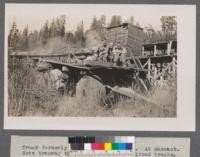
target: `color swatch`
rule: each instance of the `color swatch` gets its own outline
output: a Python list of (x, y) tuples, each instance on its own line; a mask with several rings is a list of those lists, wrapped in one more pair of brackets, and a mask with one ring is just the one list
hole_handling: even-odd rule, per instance
[(132, 150), (134, 146), (135, 140), (136, 139), (132, 136), (102, 136), (104, 137), (99, 136), (97, 137), (69, 137), (69, 141), (71, 150), (85, 150), (98, 151), (102, 150), (107, 151), (113, 151), (128, 150)]

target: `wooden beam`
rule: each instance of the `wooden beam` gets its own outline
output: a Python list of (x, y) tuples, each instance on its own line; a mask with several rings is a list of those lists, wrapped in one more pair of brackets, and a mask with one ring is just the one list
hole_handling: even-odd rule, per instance
[(112, 91), (125, 96), (131, 98), (135, 98), (135, 97), (144, 101), (148, 103), (153, 104), (159, 106), (159, 104), (158, 104), (155, 102), (154, 102), (151, 100), (136, 92), (132, 90), (130, 91), (125, 91), (119, 88), (118, 89), (114, 88), (110, 87), (112, 86), (106, 85), (105, 86), (105, 87), (111, 90), (112, 90)]
[(149, 95), (150, 94), (147, 87), (142, 79), (138, 78), (138, 79), (145, 90), (145, 92)]
[(147, 77), (150, 81), (151, 69), (151, 59), (149, 57), (148, 62), (148, 71), (149, 69), (147, 76)]
[(144, 65), (142, 65), (142, 68), (146, 68), (145, 67), (148, 63), (148, 59)]
[(152, 55), (156, 56), (157, 54), (157, 48), (155, 44), (154, 47), (154, 54)]
[(168, 66), (164, 68), (160, 74), (159, 73), (155, 79), (156, 80), (165, 73), (165, 71), (169, 69), (172, 65), (172, 63), (168, 64)]
[(154, 79), (158, 78), (157, 77), (157, 67), (155, 65), (154, 70)]
[(172, 64), (172, 72), (175, 73), (176, 69), (176, 61), (175, 57), (173, 57)]

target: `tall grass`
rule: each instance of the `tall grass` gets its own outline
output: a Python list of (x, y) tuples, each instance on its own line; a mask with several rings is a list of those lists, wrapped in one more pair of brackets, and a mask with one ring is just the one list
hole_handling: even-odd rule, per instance
[(130, 99), (119, 97), (117, 103), (109, 104), (109, 106), (103, 105), (99, 105), (95, 104), (92, 98), (97, 99), (94, 95), (89, 99), (81, 99), (80, 94), (77, 98), (76, 96), (71, 97), (66, 95), (60, 97), (54, 89), (54, 87), (49, 79), (48, 72), (40, 73), (42, 72), (37, 72), (33, 62), (30, 60), (9, 60), (8, 81), (8, 116), (47, 116), (84, 117), (111, 117), (115, 116), (124, 117), (176, 117), (176, 97), (177, 93), (176, 88), (176, 78), (168, 81), (161, 85), (159, 83), (154, 85), (150, 92), (148, 98), (157, 104), (152, 104), (139, 99), (138, 98)]
[(56, 102), (57, 98), (54, 93), (50, 92), (52, 91), (48, 89), (48, 74), (44, 73), (40, 73), (35, 70), (34, 63), (30, 60), (9, 60), (8, 75), (8, 115), (11, 116), (18, 116), (33, 115), (35, 112), (48, 110), (49, 113), (54, 108), (53, 103)]
[(127, 117), (172, 117), (176, 117), (177, 110), (176, 106), (177, 100), (176, 81), (176, 79), (172, 79), (174, 80), (169, 80), (164, 83), (166, 84), (158, 85), (154, 85), (150, 91), (150, 94), (146, 97), (154, 103), (151, 103), (137, 98), (124, 100), (119, 101), (116, 106), (113, 110), (114, 116)]

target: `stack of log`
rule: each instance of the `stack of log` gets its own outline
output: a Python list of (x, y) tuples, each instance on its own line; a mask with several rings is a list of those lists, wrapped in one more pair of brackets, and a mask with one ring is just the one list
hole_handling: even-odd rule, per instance
[(108, 43), (112, 43), (116, 44), (119, 43), (123, 45), (127, 50), (128, 51), (128, 55), (133, 56), (138, 56), (142, 55), (142, 46), (144, 43), (144, 33), (142, 28), (126, 23), (123, 24), (118, 26), (112, 27), (108, 27), (107, 30), (107, 41)]

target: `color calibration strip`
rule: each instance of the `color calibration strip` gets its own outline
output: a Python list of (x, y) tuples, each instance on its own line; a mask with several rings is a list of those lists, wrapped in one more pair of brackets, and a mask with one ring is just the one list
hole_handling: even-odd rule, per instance
[(89, 150), (96, 151), (121, 151), (130, 150), (130, 151), (134, 149), (135, 141), (135, 137), (131, 136), (112, 136), (106, 137), (106, 136), (104, 137), (69, 137), (69, 142), (71, 150), (84, 150), (91, 151)]

